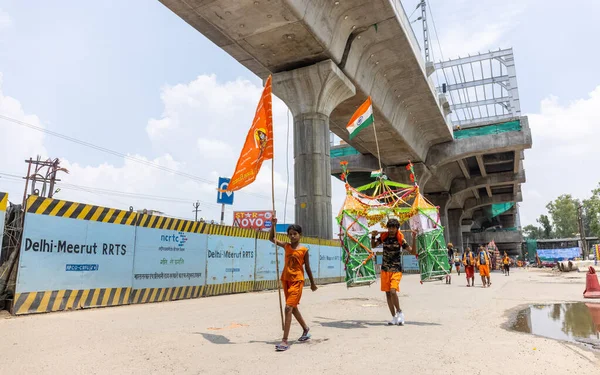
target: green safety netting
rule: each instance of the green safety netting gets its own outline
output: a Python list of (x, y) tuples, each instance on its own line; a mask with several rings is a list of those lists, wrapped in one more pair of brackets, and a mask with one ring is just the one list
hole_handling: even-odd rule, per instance
[(504, 203), (492, 204), (491, 207), (491, 212), (492, 218), (500, 215), (509, 210), (514, 206), (514, 202), (510, 202), (508, 203)]
[(476, 136), (499, 134), (507, 132), (516, 131), (521, 131), (521, 125), (520, 120), (515, 120), (507, 122), (498, 124), (489, 125), (466, 129), (455, 130), (454, 135), (455, 139), (459, 139), (468, 138)]
[(364, 285), (369, 285), (376, 281), (377, 277), (374, 264), (374, 258), (372, 255), (369, 233), (369, 229), (366, 222), (366, 218), (357, 216), (350, 209), (343, 210), (337, 218), (338, 223), (343, 233), (342, 243), (344, 251), (345, 272), (346, 271), (345, 279), (348, 287)]
[(530, 262), (534, 263), (536, 261), (537, 247), (537, 240), (533, 239), (526, 239), (527, 256)]
[(439, 228), (428, 232), (422, 233), (417, 236), (418, 258), (419, 268), (421, 277), (421, 281), (430, 281), (443, 278), (447, 274), (450, 272), (450, 266), (448, 259), (446, 246), (443, 234), (443, 228)]

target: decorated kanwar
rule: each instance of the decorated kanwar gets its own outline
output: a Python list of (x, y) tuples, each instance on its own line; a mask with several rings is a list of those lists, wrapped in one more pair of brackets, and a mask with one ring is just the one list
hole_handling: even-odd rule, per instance
[[(436, 280), (440, 280), (450, 273), (450, 265), (447, 259), (446, 248), (438, 208), (429, 202), (420, 192), (412, 163), (406, 165), (412, 185), (390, 181), (381, 168), (371, 173), (374, 182), (358, 187), (352, 187), (348, 182), (348, 177), (351, 172), (347, 161), (341, 161), (342, 172), (341, 178), (345, 183), (346, 197), (337, 217), (344, 256), (345, 280), (348, 287), (370, 285), (376, 281), (375, 260), (375, 248), (382, 244), (381, 290), (386, 293), (386, 299), (392, 318), (389, 325), (404, 325), (404, 315), (400, 307), (397, 294), (400, 289), (400, 283), (402, 276), (402, 253), (405, 251), (418, 257), (421, 282)], [(371, 125), (377, 142), (377, 136), (371, 101), (369, 97), (358, 109), (346, 127), (350, 137), (354, 137), (362, 130)], [(401, 231), (403, 225), (410, 229), (412, 239), (409, 245)], [(378, 226), (387, 228), (387, 232), (380, 233), (374, 230), (369, 239), (370, 228)]]

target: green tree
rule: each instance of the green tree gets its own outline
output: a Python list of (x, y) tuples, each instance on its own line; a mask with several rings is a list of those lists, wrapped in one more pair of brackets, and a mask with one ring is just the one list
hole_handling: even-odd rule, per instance
[(600, 183), (597, 188), (592, 191), (592, 196), (582, 202), (584, 213), (584, 225), (586, 236), (600, 236)]
[(523, 228), (523, 233), (527, 238), (536, 240), (539, 239), (543, 238), (543, 232), (542, 228), (529, 224)]
[(540, 238), (547, 239), (549, 239), (553, 237), (552, 230), (552, 226), (549, 219), (547, 215), (539, 215), (541, 216), (537, 219), (538, 225), (539, 223), (542, 227), (542, 231), (541, 236)]
[(578, 207), (580, 204), (579, 200), (575, 199), (569, 194), (563, 194), (554, 201), (549, 203), (546, 207), (552, 219), (554, 225), (555, 235), (560, 238), (572, 237), (578, 233), (579, 233), (578, 226)]

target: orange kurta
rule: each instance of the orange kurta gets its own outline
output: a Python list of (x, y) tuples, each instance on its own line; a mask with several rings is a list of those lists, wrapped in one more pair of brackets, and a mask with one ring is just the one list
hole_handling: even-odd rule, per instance
[(301, 297), (304, 284), (304, 260), (308, 249), (303, 246), (299, 246), (294, 250), (289, 243), (285, 247), (285, 257), (284, 266), (281, 277), (286, 301), (286, 305), (296, 307), (300, 302)]

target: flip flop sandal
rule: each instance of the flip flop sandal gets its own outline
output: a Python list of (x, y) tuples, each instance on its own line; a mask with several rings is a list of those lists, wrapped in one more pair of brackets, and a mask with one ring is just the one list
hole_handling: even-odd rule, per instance
[(298, 340), (298, 342), (304, 342), (310, 339), (311, 337), (310, 333), (306, 333), (308, 334), (303, 334)]
[(276, 351), (285, 351), (289, 349), (289, 345), (285, 345), (279, 344), (275, 346)]

